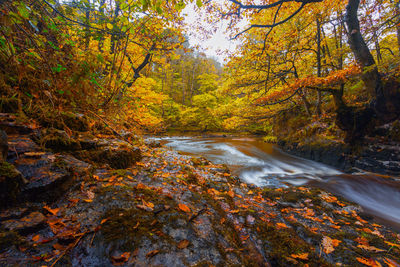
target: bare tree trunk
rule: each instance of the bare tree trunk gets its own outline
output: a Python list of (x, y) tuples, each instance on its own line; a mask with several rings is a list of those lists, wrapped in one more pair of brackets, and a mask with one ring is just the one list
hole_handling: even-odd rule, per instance
[[(115, 48), (117, 39), (118, 39), (116, 35), (116, 31), (112, 31), (113, 33), (112, 37), (111, 35), (110, 53), (113, 54), (115, 52)], [(116, 1), (115, 6), (114, 16), (113, 20), (113, 24), (115, 24), (117, 20), (118, 14), (119, 16), (120, 6), (120, 2)]]
[[(321, 63), (321, 23), (319, 19), (319, 18), (316, 19), (317, 29), (316, 37), (317, 43), (317, 77), (321, 77), (321, 72), (322, 68)], [(321, 104), (322, 98), (321, 91), (318, 90), (317, 93), (317, 98), (316, 113), (319, 117), (321, 114)]]
[(85, 50), (88, 50), (90, 41), (90, 27), (89, 29), (90, 21), (91, 5), (91, 1), (89, 0), (88, 2), (88, 6), (86, 7), (85, 16), (85, 25), (86, 23), (85, 30)]

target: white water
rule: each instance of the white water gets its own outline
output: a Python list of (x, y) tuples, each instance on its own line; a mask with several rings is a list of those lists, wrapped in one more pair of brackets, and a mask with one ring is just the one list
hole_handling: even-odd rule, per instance
[(150, 138), (160, 141), (169, 147), (186, 154), (198, 156), (203, 156), (214, 163), (225, 164), (244, 181), (258, 186), (279, 187), (284, 187), (290, 184), (297, 186), (308, 184), (322, 188), (339, 195), (362, 206), (368, 212), (375, 217), (384, 221), (400, 229), (400, 181), (395, 179), (389, 179), (370, 174), (345, 174), (338, 170), (320, 163), (286, 154), (275, 146), (252, 138), (206, 138), (184, 137), (166, 137), (164, 138)]

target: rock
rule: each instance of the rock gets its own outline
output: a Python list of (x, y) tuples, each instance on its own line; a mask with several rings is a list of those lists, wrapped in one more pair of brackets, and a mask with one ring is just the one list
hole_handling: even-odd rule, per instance
[(52, 128), (54, 129), (48, 129), (43, 131), (42, 134), (42, 138), (40, 139), (40, 143), (44, 145), (47, 148), (49, 148), (55, 151), (71, 151), (78, 150), (82, 149), (80, 143), (76, 140), (71, 138), (65, 131), (59, 130)]
[(0, 128), (5, 131), (8, 135), (15, 134), (21, 134), (21, 135), (34, 133), (33, 132), (34, 130), (34, 126), (29, 124), (27, 125), (22, 124), (17, 122), (15, 116), (10, 114), (4, 113), (0, 113)]
[(27, 235), (31, 233), (39, 230), (45, 226), (46, 218), (42, 213), (38, 212), (33, 212), (28, 215), (20, 219), (13, 220), (9, 220), (2, 222), (2, 227), (10, 231), (17, 232), (24, 235)]
[(0, 97), (0, 112), (5, 113), (17, 113), (21, 111), (21, 102), (19, 99), (15, 98)]
[(22, 175), (13, 165), (7, 162), (3, 161), (0, 164), (0, 208), (12, 205), (16, 200), (18, 195), (26, 181)]
[(146, 144), (146, 145), (151, 148), (157, 148), (161, 147), (161, 143), (158, 141), (149, 141), (144, 143)]
[(15, 160), (22, 155), (26, 153), (32, 153), (39, 152), (39, 146), (28, 137), (30, 136), (24, 135), (12, 135), (8, 136), (8, 141), (9, 151), (7, 160), (13, 164)]
[(5, 161), (7, 157), (8, 153), (8, 148), (7, 133), (2, 130), (0, 130), (0, 161)]
[(88, 121), (84, 115), (85, 114), (81, 114), (69, 112), (61, 112), (61, 119), (63, 120), (67, 127), (71, 129), (72, 130), (81, 131), (79, 132), (84, 132), (89, 130), (89, 125)]
[(88, 172), (91, 168), (90, 164), (78, 160), (72, 156), (64, 155), (55, 155), (51, 153), (44, 153), (38, 157), (24, 156), (21, 157), (15, 161), (16, 167), (24, 176), (28, 181), (26, 185), (22, 189), (20, 198), (23, 200), (40, 201), (45, 200), (52, 201), (63, 195), (70, 187), (74, 179), (75, 174), (81, 176)]
[(142, 160), (142, 155), (140, 149), (129, 145), (125, 142), (120, 141), (116, 140), (105, 142), (100, 142), (96, 145), (101, 146), (105, 146), (101, 148), (96, 150), (89, 150), (79, 151), (73, 154), (80, 159), (84, 160), (88, 160), (94, 163), (98, 163), (107, 164), (111, 167), (115, 169), (123, 169), (127, 168), (131, 166), (136, 162)]

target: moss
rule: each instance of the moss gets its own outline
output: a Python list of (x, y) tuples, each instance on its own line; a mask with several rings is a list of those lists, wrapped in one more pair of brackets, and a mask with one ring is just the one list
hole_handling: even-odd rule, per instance
[(301, 192), (291, 191), (289, 191), (281, 196), (283, 200), (288, 201), (286, 202), (296, 203), (307, 198), (307, 195)]
[(20, 172), (16, 170), (14, 166), (4, 161), (0, 162), (0, 206), (4, 206), (9, 205), (15, 201), (19, 192), (20, 192), (20, 188), (23, 183), (23, 178)]
[(156, 192), (151, 189), (134, 189), (135, 194), (138, 204), (141, 203), (141, 199), (148, 201), (154, 204), (154, 210), (160, 212), (147, 211), (136, 207), (129, 209), (113, 209), (106, 212), (103, 218), (109, 219), (102, 225), (102, 232), (106, 240), (112, 243), (116, 242), (121, 250), (133, 250), (139, 247), (143, 240), (149, 240), (152, 242), (157, 242), (161, 240), (174, 245), (176, 244), (172, 237), (163, 232), (164, 226), (173, 227), (177, 225), (176, 220), (185, 220), (187, 219), (185, 215), (174, 210), (164, 210), (163, 205), (167, 204), (170, 206), (177, 206), (173, 200), (162, 197), (154, 198)]
[(113, 175), (119, 176), (123, 177), (127, 175), (128, 170), (124, 169), (118, 169), (116, 170), (112, 170), (111, 173)]
[(73, 130), (79, 131), (81, 132), (88, 131), (89, 129), (89, 124), (87, 119), (81, 114), (77, 114), (70, 112), (61, 112), (61, 117), (67, 127)]
[(260, 229), (259, 233), (262, 239), (262, 240), (266, 241), (265, 245), (266, 249), (265, 252), (269, 257), (272, 264), (282, 266), (290, 265), (290, 262), (287, 262), (286, 257), (288, 257), (292, 254), (307, 253), (311, 253), (312, 249), (310, 245), (298, 237), (296, 233), (293, 229), (278, 229), (263, 222), (261, 222), (253, 227)]
[(22, 108), (22, 105), (20, 99), (14, 98), (9, 98), (4, 97), (0, 98), (0, 112), (3, 113), (18, 113), (22, 111), (21, 106)]
[(111, 168), (118, 169), (124, 169), (130, 167), (134, 163), (141, 160), (142, 156), (140, 150), (138, 149), (126, 147), (122, 147), (117, 150), (108, 149), (104, 149), (91, 151), (80, 151), (74, 154), (77, 157), (83, 160), (87, 160), (93, 163), (109, 164)]

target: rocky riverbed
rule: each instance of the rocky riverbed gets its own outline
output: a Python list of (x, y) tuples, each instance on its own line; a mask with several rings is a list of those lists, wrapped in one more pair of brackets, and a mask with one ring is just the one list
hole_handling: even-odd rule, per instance
[(226, 166), (213, 164), (205, 159), (181, 155), (155, 143), (147, 144), (118, 136), (75, 131), (70, 133), (54, 129), (35, 127), (31, 124), (20, 124), (11, 114), (1, 114), (1, 124), (8, 134), (8, 147), (7, 162), (2, 162), (1, 176), (0, 251), (0, 265), (9, 266), (236, 266), (400, 266), (400, 234), (385, 226), (377, 223), (358, 206), (321, 190), (306, 187), (262, 188), (247, 184), (232, 176)]

